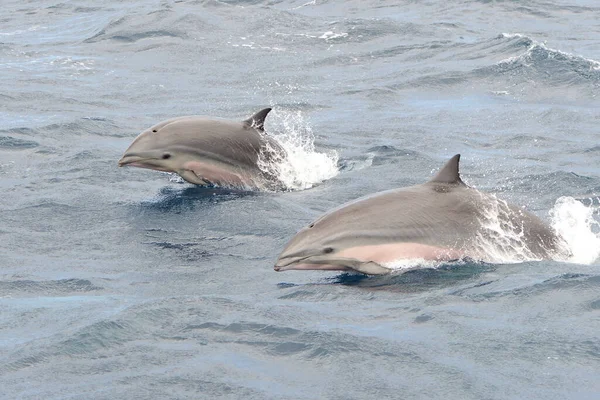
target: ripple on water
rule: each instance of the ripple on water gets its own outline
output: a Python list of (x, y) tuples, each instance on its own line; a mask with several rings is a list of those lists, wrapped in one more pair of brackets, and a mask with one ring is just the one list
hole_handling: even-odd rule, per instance
[(37, 142), (29, 140), (21, 139), (9, 136), (0, 136), (0, 148), (4, 149), (15, 150), (34, 148), (40, 146)]
[(330, 332), (316, 331), (305, 331), (289, 327), (249, 322), (239, 322), (228, 324), (212, 322), (185, 326), (184, 331), (207, 331), (211, 333), (209, 339), (215, 340), (222, 343), (234, 343), (256, 348), (274, 356), (298, 356), (309, 359), (327, 357), (355, 352), (360, 354), (363, 350), (358, 342), (360, 339), (348, 334), (334, 331)]
[(600, 288), (600, 276), (572, 273), (567, 273), (547, 279), (540, 282), (533, 282), (525, 284), (518, 282), (514, 284), (500, 280), (491, 281), (480, 283), (456, 290), (452, 292), (453, 295), (464, 296), (475, 301), (480, 301), (507, 296), (521, 298), (527, 298), (551, 292), (552, 293), (568, 290), (578, 289), (589, 290), (596, 287)]
[(0, 281), (0, 296), (11, 296), (34, 293), (38, 294), (43, 293), (46, 295), (63, 295), (66, 293), (75, 293), (88, 292), (102, 290), (103, 288), (94, 284), (90, 280), (71, 278), (73, 279), (67, 279), (44, 281), (25, 280), (5, 281)]
[(94, 43), (104, 41), (109, 41), (129, 43), (133, 43), (149, 39), (153, 40), (164, 39), (161, 41), (164, 45), (165, 39), (184, 39), (188, 37), (188, 32), (198, 30), (198, 25), (206, 27), (211, 26), (205, 23), (201, 16), (196, 14), (180, 17), (176, 17), (167, 10), (164, 9), (140, 15), (129, 15), (113, 19), (95, 34), (84, 41), (86, 43)]

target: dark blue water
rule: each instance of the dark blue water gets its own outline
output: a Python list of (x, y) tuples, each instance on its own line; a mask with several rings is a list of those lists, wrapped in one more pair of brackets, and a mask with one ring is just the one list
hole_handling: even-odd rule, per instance
[[(595, 1), (463, 1), (459, 2), (367, 1), (14, 1), (4, 1), (0, 21), (0, 393), (2, 399), (319, 399), (597, 399), (600, 392), (600, 271), (599, 205), (600, 7)], [(448, 265), (377, 278), (317, 271), (273, 272), (273, 263), (286, 242), (302, 226), (329, 209), (361, 195), (423, 182), (455, 153), (460, 153), (464, 181), (534, 212), (568, 236), (575, 256), (571, 261)], [(286, 176), (291, 191), (251, 193), (193, 187), (161, 172), (117, 167), (117, 161), (137, 133), (163, 119), (196, 113), (240, 120), (269, 105), (274, 108), (265, 125), (294, 155)]]

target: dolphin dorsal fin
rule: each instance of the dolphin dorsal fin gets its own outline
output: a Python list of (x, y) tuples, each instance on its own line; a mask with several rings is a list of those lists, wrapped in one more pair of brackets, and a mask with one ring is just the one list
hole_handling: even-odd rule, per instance
[(460, 154), (457, 154), (451, 158), (440, 170), (428, 183), (437, 183), (456, 184), (465, 185), (463, 181), (461, 180), (459, 172), (459, 166)]
[(270, 108), (266, 108), (256, 113), (251, 117), (245, 120), (244, 123), (248, 128), (255, 128), (255, 129), (263, 131), (264, 129), (264, 122), (267, 115), (272, 109)]

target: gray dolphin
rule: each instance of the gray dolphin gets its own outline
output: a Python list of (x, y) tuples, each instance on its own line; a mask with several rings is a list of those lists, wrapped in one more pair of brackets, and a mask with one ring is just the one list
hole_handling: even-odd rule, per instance
[(285, 157), (285, 152), (277, 142), (264, 133), (264, 121), (271, 108), (266, 108), (244, 121), (230, 121), (200, 116), (183, 116), (163, 121), (147, 129), (137, 136), (118, 163), (119, 166), (132, 166), (176, 173), (188, 182), (200, 185), (215, 184), (221, 186), (252, 189), (270, 187), (278, 184), (276, 177), (261, 170), (259, 166), (259, 160), (268, 163), (274, 159)]
[(434, 261), (449, 261), (467, 257), (478, 261), (497, 262), (507, 255), (514, 260), (548, 259), (557, 256), (568, 256), (569, 251), (565, 241), (551, 228), (538, 218), (489, 194), (483, 193), (464, 184), (459, 175), (459, 155), (455, 155), (430, 181), (419, 185), (386, 191), (367, 196), (343, 205), (327, 213), (299, 231), (285, 247), (274, 267), (275, 271), (296, 270), (352, 270), (368, 274), (386, 274), (392, 271), (386, 264), (405, 259), (422, 259)]

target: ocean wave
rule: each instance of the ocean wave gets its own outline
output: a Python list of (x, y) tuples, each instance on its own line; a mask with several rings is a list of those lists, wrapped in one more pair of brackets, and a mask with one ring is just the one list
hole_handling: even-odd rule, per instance
[(529, 282), (523, 282), (520, 280), (516, 282), (508, 282), (503, 279), (470, 285), (452, 291), (452, 295), (467, 297), (472, 300), (479, 301), (499, 297), (511, 296), (516, 297), (529, 297), (540, 294), (550, 292), (570, 290), (594, 290), (594, 288), (600, 287), (600, 276), (575, 273), (565, 273), (550, 278)]
[(539, 42), (520, 34), (508, 34), (504, 33), (498, 36), (497, 40), (508, 40), (509, 42), (527, 46), (527, 50), (523, 53), (500, 61), (493, 66), (478, 71), (486, 73), (490, 72), (496, 74), (521, 74), (528, 77), (537, 77), (556, 84), (579, 84), (600, 81), (600, 62), (590, 59), (547, 47), (545, 43)]
[[(96, 33), (83, 41), (86, 43), (94, 43), (107, 40), (132, 43), (147, 39), (166, 38), (185, 39), (189, 37), (188, 32), (196, 30), (198, 24), (205, 28), (207, 25), (201, 18), (195, 15), (190, 15), (176, 16), (167, 8), (147, 13), (143, 15), (130, 15), (114, 18)], [(161, 45), (167, 44), (167, 41), (162, 40)]]
[(21, 139), (9, 136), (0, 136), (0, 149), (4, 149), (17, 150), (34, 148), (40, 146), (37, 142), (30, 140)]
[(333, 331), (329, 332), (305, 330), (301, 330), (285, 326), (280, 326), (244, 321), (227, 324), (212, 322), (207, 322), (186, 326), (183, 331), (195, 332), (202, 331), (209, 332), (211, 336), (219, 336), (219, 342), (237, 344), (256, 348), (275, 356), (299, 356), (310, 359), (315, 358), (326, 358), (337, 354), (360, 353), (366, 351), (359, 345), (360, 339), (352, 335)]
[(404, 148), (400, 148), (390, 145), (379, 145), (367, 149), (365, 153), (360, 155), (340, 159), (338, 164), (341, 171), (348, 171), (359, 170), (370, 167), (403, 162), (407, 160), (418, 160), (423, 158), (424, 156), (419, 152)]
[(534, 174), (505, 178), (497, 188), (497, 192), (509, 192), (534, 193), (538, 196), (546, 198), (556, 198), (556, 196), (566, 196), (571, 194), (575, 191), (582, 191), (580, 190), (590, 191), (599, 188), (600, 180), (590, 177), (579, 175), (571, 172), (559, 171), (554, 172)]
[(51, 339), (60, 340), (54, 344), (30, 343), (23, 346), (11, 356), (12, 360), (4, 364), (0, 369), (0, 371), (15, 371), (30, 367), (42, 363), (49, 362), (53, 359), (63, 356), (84, 356), (99, 350), (105, 349), (121, 345), (129, 341), (139, 338), (141, 333), (134, 325), (124, 321), (117, 321), (106, 320), (96, 322), (79, 330), (61, 341), (59, 334)]
[[(13, 135), (24, 135), (34, 137), (61, 137), (66, 134), (70, 134), (78, 136), (87, 135), (122, 138), (131, 135), (120, 127), (112, 120), (96, 117), (83, 117), (72, 120), (44, 125), (34, 128), (15, 128), (4, 130), (0, 130), (0, 147), (10, 147), (11, 145), (17, 147), (22, 146), (26, 148), (39, 146), (35, 141), (13, 137)], [(3, 137), (2, 134), (8, 134)], [(13, 141), (8, 139), (12, 137)]]
[[(521, 97), (558, 96), (562, 99), (573, 99), (594, 97), (600, 84), (600, 62), (598, 61), (551, 48), (542, 43), (521, 34), (508, 34), (504, 33), (494, 38), (471, 44), (450, 43), (429, 53), (426, 58), (432, 58), (441, 63), (454, 63), (458, 60), (462, 61), (461, 68), (439, 73), (424, 74), (417, 78), (405, 80), (400, 83), (389, 85), (392, 90), (415, 88), (468, 87), (469, 91), (476, 86), (492, 93)], [(533, 90), (540, 85), (561, 91), (543, 90)], [(499, 61), (489, 65), (489, 60), (502, 57)], [(488, 65), (477, 65), (483, 62)]]
[(94, 291), (98, 290), (102, 290), (102, 287), (97, 286), (88, 280), (72, 278), (67, 279), (44, 281), (25, 280), (5, 281), (0, 281), (0, 297), (14, 296), (24, 294), (33, 293), (37, 294), (42, 293), (47, 296), (50, 295), (63, 295), (66, 293), (77, 293)]
[(173, 252), (178, 257), (188, 262), (196, 262), (210, 257), (214, 255), (211, 251), (206, 251), (206, 244), (202, 242), (184, 243), (176, 243), (164, 241), (159, 242), (150, 242), (149, 244), (156, 246), (163, 250)]

